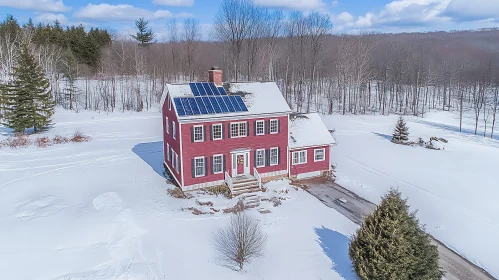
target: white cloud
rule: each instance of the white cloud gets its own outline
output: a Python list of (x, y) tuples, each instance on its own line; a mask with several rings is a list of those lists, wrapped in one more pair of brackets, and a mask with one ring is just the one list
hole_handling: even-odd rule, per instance
[(66, 12), (72, 9), (71, 7), (65, 6), (62, 0), (0, 0), (0, 6), (22, 9), (41, 11), (52, 12)]
[(50, 23), (54, 23), (56, 20), (60, 22), (59, 23), (63, 25), (67, 25), (69, 22), (67, 17), (62, 14), (46, 13), (44, 13), (39, 15), (35, 18), (35, 22)]
[(333, 0), (331, 4), (333, 5), (331, 6), (336, 6), (340, 3), (339, 2), (338, 0), (334, 0), (334, 2)]
[(296, 10), (316, 10), (324, 7), (325, 5), (322, 0), (255, 0), (255, 3), (264, 6), (269, 7), (282, 8)]
[(153, 0), (153, 4), (159, 5), (172, 6), (193, 6), (194, 4), (194, 0)]
[(447, 7), (445, 13), (451, 17), (455, 17), (459, 20), (467, 21), (468, 20), (499, 19), (499, 1), (495, 0), (451, 0)]
[(83, 19), (99, 21), (128, 21), (135, 20), (141, 17), (145, 18), (147, 20), (154, 20), (168, 18), (174, 17), (172, 13), (166, 10), (162, 10), (152, 11), (140, 8), (135, 7), (131, 5), (126, 4), (112, 5), (106, 3), (102, 3), (97, 5), (89, 4), (79, 10), (73, 14), (73, 17), (79, 19)]

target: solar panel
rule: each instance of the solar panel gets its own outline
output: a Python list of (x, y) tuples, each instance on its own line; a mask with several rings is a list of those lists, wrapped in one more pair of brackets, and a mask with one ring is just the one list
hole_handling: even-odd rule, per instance
[(241, 96), (234, 96), (236, 101), (239, 106), (242, 112), (243, 111), (248, 111), (248, 110)]
[(207, 94), (207, 96), (212, 96), (213, 94), (210, 88), (208, 83), (204, 82), (202, 83), (200, 83), (202, 87), (203, 87)]
[(206, 90), (205, 89), (202, 84), (203, 83), (196, 83), (196, 85), (200, 94), (200, 96), (206, 96), (207, 94)]
[(229, 111), (230, 112), (235, 112), (237, 111), (229, 98), (229, 96), (223, 96), (219, 98), (222, 98), (225, 103), (226, 104)]
[(188, 99), (190, 98), (181, 98), (181, 101), (184, 108), (184, 110), (187, 116), (188, 115), (193, 115), (193, 113), (190, 105)]
[(177, 112), (179, 116), (183, 116), (187, 114), (185, 112), (182, 104), (180, 98), (174, 98), (174, 101)]
[(237, 100), (236, 96), (228, 96), (234, 107), (236, 111), (237, 112), (242, 111), (242, 109), (237, 101)]
[(212, 105), (209, 99), (207, 98), (209, 97), (201, 97), (201, 98), (207, 109), (208, 113), (209, 114), (211, 114), (215, 113), (215, 110)]
[(227, 94), (224, 88), (222, 87), (217, 87), (218, 91), (219, 91), (220, 95), (225, 95), (226, 97)]
[(218, 96), (221, 95), (214, 83), (209, 83), (209, 86), (214, 95)]
[(196, 83), (189, 83), (189, 87), (190, 86), (192, 93), (193, 91), (194, 96), (200, 96), (199, 92), (195, 84)]
[(229, 110), (222, 97), (220, 96), (218, 96), (217, 99), (222, 112), (225, 113), (229, 112)]
[(187, 98), (191, 107), (193, 115), (197, 115), (201, 114), (201, 112), (196, 102), (196, 99), (194, 98)]
[(194, 98), (196, 103), (197, 104), (199, 109), (202, 115), (203, 114), (208, 114), (208, 110), (207, 110), (206, 106), (201, 98)]
[(222, 113), (222, 111), (219, 104), (218, 99), (221, 99), (218, 97), (208, 97), (208, 98), (212, 105), (215, 111), (215, 113)]

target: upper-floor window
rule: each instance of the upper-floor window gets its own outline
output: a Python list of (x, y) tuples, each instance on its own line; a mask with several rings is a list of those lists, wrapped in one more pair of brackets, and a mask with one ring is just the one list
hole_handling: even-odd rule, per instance
[(204, 140), (204, 126), (200, 125), (197, 125), (193, 127), (193, 134), (194, 142), (203, 142)]
[(169, 121), (168, 117), (165, 117), (165, 125), (166, 133), (170, 134), (169, 133)]
[(256, 151), (256, 167), (264, 167), (265, 165), (265, 150), (263, 149), (259, 149), (257, 150)]
[(271, 119), (270, 122), (270, 133), (273, 134), (278, 133), (278, 119)]
[(325, 149), (323, 148), (321, 149), (315, 149), (314, 152), (314, 160), (315, 162), (320, 161), (324, 161), (325, 159)]
[(248, 136), (247, 135), (247, 123), (245, 122), (238, 122), (236, 123), (230, 123), (230, 132), (231, 138), (244, 137)]
[(172, 104), (171, 99), (172, 98), (168, 97), (168, 109), (171, 110)]
[(279, 148), (275, 147), (270, 149), (270, 165), (277, 165), (278, 163)]
[(256, 131), (256, 135), (264, 135), (265, 133), (265, 121), (263, 120), (258, 120), (260, 121), (256, 121), (256, 128), (255, 126)]
[(292, 154), (293, 165), (299, 164), (303, 164), (307, 163), (307, 151), (305, 150), (302, 151), (294, 152)]
[(218, 140), (222, 139), (222, 124), (213, 124), (212, 127), (212, 140)]
[(172, 122), (172, 131), (173, 139), (176, 139), (177, 134), (176, 129), (176, 124), (173, 120)]

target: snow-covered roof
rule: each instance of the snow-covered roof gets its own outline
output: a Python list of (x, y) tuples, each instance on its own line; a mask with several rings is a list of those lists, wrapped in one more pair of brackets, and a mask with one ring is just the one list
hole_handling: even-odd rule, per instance
[[(248, 110), (249, 111), (226, 113), (179, 116), (179, 120), (202, 119), (224, 117), (242, 116), (249, 115), (256, 115), (282, 113), (291, 113), (291, 110), (275, 82), (248, 82), (244, 83), (227, 83), (223, 85), (228, 95), (237, 95), (241, 96)], [(167, 89), (163, 95), (161, 101), (161, 107), (165, 101), (167, 92), (172, 98), (179, 97), (194, 97), (189, 84), (167, 84)]]
[(290, 123), (289, 145), (290, 149), (305, 147), (336, 144), (335, 140), (320, 117), (318, 113), (310, 113), (308, 114), (298, 114), (290, 116)]

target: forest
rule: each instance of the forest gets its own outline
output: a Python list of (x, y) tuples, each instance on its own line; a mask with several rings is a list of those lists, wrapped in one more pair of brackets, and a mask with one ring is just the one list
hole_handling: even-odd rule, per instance
[(430, 110), (445, 110), (459, 113), (461, 130), (463, 114), (471, 112), (475, 118), (475, 135), (479, 126), (484, 127), (483, 136), (493, 137), (499, 100), (499, 29), (490, 29), (444, 32), (386, 34), (382, 33), (333, 34), (333, 23), (327, 15), (316, 13), (283, 12), (262, 7), (249, 0), (224, 0), (215, 16), (209, 40), (203, 40), (199, 21), (192, 18), (181, 20), (174, 19), (164, 22), (168, 30), (166, 38), (158, 38), (143, 19), (136, 19), (137, 34), (124, 34), (118, 31), (78, 26), (63, 27), (58, 21), (51, 24), (20, 23), (8, 14), (0, 24), (0, 82), (9, 82), (20, 44), (26, 43), (45, 72), (56, 104), (69, 110), (136, 111), (155, 109), (167, 83), (207, 80), (207, 70), (216, 65), (224, 71), (224, 81), (275, 81), (293, 110), (301, 112), (315, 111), (327, 114), (399, 114), (423, 117)]

